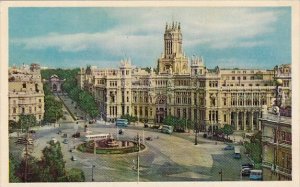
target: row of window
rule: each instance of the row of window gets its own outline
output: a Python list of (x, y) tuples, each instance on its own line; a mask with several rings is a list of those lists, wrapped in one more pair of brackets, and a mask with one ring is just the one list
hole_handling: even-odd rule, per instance
[[(35, 111), (36, 113), (37, 109), (38, 108), (29, 106), (28, 109), (28, 113), (31, 113), (29, 114), (33, 113), (33, 109), (34, 109), (34, 113)], [(25, 107), (20, 107), (19, 110), (23, 115), (25, 113), (26, 109)], [(14, 107), (12, 109), (13, 114), (16, 114), (17, 113), (17, 109), (18, 108)], [(39, 106), (38, 107), (40, 112), (42, 107), (40, 106)]]
[(190, 80), (176, 80), (175, 82), (175, 86), (189, 86), (190, 84)]
[[(138, 107), (136, 106), (134, 106), (134, 115), (137, 116), (137, 115), (142, 116), (148, 117), (148, 107), (144, 107), (140, 106), (139, 109), (139, 114), (138, 111)], [(152, 116), (153, 112), (152, 114), (152, 109), (150, 106), (149, 113), (150, 111), (149, 115)]]
[[(20, 99), (18, 100), (18, 104), (28, 104), (33, 103), (31, 104), (35, 103), (36, 98), (35, 100), (35, 98), (31, 99), (27, 98), (29, 99), (23, 100), (25, 99)], [(16, 106), (17, 100), (12, 100), (14, 106), (15, 104)], [(42, 101), (42, 99), (38, 99), (38, 102), (41, 103)]]
[(117, 82), (118, 81), (110, 81), (110, 86), (113, 87), (118, 85)]

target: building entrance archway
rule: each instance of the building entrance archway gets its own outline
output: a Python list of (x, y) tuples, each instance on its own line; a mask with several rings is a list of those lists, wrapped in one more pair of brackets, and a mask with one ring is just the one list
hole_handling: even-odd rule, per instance
[(163, 121), (165, 118), (167, 114), (167, 97), (164, 95), (158, 95), (156, 99), (156, 117), (155, 122), (158, 123), (163, 123)]

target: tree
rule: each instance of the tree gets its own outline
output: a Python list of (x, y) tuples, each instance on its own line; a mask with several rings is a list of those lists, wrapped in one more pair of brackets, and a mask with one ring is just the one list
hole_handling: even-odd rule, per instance
[[(30, 155), (28, 155), (27, 158), (27, 164), (25, 159), (24, 157), (18, 167), (17, 174), (18, 177), (24, 182), (39, 182), (40, 180), (39, 175), (40, 171), (39, 162), (36, 158)], [(27, 166), (27, 170), (26, 168), (26, 164)], [(25, 172), (25, 168), (26, 170)], [(25, 176), (26, 174), (26, 178)]]
[(232, 134), (233, 134), (233, 127), (231, 125), (225, 124), (223, 128), (222, 129), (223, 132), (227, 137), (228, 140), (228, 136)]
[(169, 115), (165, 117), (163, 121), (164, 126), (165, 125), (172, 126), (174, 127), (175, 123), (175, 117), (174, 117), (170, 115)]
[(137, 121), (137, 117), (127, 114), (123, 115), (120, 117), (123, 119), (127, 119), (129, 124), (133, 122), (136, 122)]
[(19, 124), (15, 121), (13, 120), (9, 120), (9, 133), (14, 132), (14, 130), (19, 129), (20, 128)]
[(36, 117), (33, 115), (25, 115), (21, 114), (19, 118), (19, 119), (18, 123), (22, 130), (22, 132), (24, 128), (27, 132), (29, 129), (29, 128), (35, 126), (37, 123)]
[(68, 182), (84, 182), (85, 180), (84, 172), (80, 169), (76, 168), (73, 168), (67, 172), (66, 178)]
[(61, 149), (60, 143), (58, 142), (54, 143), (54, 141), (50, 141), (49, 146), (45, 147), (42, 151), (43, 155), (40, 162), (40, 167), (44, 169), (40, 172), (40, 175), (41, 181), (46, 182), (62, 182), (66, 180), (65, 178), (66, 174), (65, 167), (65, 162), (63, 159), (63, 155)]
[(45, 97), (45, 108), (44, 121), (54, 123), (52, 122), (56, 122), (59, 119), (63, 117), (63, 114), (62, 105), (61, 101), (56, 100), (54, 96), (50, 95), (46, 96)]

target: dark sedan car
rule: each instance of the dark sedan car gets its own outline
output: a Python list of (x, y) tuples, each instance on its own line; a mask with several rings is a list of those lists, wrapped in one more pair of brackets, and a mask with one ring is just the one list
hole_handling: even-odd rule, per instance
[(226, 150), (234, 150), (234, 146), (230, 145), (228, 145), (223, 149)]

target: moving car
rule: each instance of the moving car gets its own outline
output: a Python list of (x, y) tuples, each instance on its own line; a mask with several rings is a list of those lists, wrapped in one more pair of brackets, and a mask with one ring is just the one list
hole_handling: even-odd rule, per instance
[(68, 140), (66, 139), (64, 139), (63, 143), (66, 144), (68, 144)]
[(52, 137), (51, 140), (52, 141), (54, 142), (52, 143), (57, 143), (57, 142), (56, 138)]
[(172, 126), (164, 125), (163, 124), (161, 131), (163, 133), (171, 134), (173, 131), (173, 127)]
[(230, 145), (228, 145), (223, 149), (226, 150), (234, 150), (234, 146)]
[(71, 158), (72, 161), (76, 161), (77, 160), (73, 155)]
[(128, 125), (128, 120), (126, 119), (117, 119), (116, 122), (116, 126), (127, 127)]
[(74, 134), (71, 136), (74, 138), (79, 138), (80, 137), (80, 133), (78, 132)]

